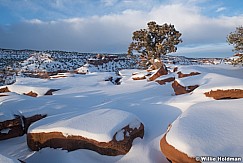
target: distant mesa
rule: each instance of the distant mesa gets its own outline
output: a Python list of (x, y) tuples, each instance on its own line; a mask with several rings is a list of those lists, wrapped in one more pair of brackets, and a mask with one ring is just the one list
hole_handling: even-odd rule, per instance
[(243, 98), (243, 90), (239, 89), (233, 89), (223, 90), (217, 89), (219, 90), (212, 90), (208, 92), (204, 93), (206, 97), (211, 97), (215, 99), (216, 100), (231, 99), (236, 99)]
[(67, 119), (62, 117), (58, 118), (57, 116), (48, 118), (38, 122), (32, 125), (29, 129), (27, 136), (27, 142), (30, 149), (36, 151), (46, 147), (57, 148), (61, 148), (66, 150), (71, 151), (78, 149), (87, 149), (95, 151), (103, 155), (115, 156), (118, 155), (124, 155), (129, 151), (132, 146), (133, 140), (138, 137), (143, 138), (144, 134), (144, 125), (138, 120), (136, 116), (130, 113), (119, 110), (107, 109), (101, 109), (99, 110), (93, 111), (82, 115), (78, 115), (70, 117)]

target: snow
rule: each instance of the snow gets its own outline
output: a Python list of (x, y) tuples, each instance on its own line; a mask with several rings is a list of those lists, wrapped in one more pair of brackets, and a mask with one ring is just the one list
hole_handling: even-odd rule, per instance
[(167, 142), (178, 149), (178, 150), (188, 154), (190, 157), (201, 156), (232, 156), (243, 157), (243, 144), (242, 139), (243, 133), (241, 129), (243, 125), (243, 117), (242, 119), (243, 112), (242, 108), (243, 100), (239, 99), (240, 100), (230, 100), (214, 101), (204, 102), (196, 104), (191, 107), (186, 111), (173, 123), (171, 128), (166, 137)]
[[(5, 156), (8, 156), (26, 161), (27, 163), (50, 162), (70, 163), (83, 162), (162, 162), (168, 162), (160, 150), (160, 140), (166, 131), (169, 124), (172, 124), (171, 133), (169, 131), (167, 141), (173, 145), (178, 149), (187, 152), (190, 156), (201, 155), (213, 155), (242, 156), (242, 141), (239, 139), (243, 136), (242, 125), (242, 109), (243, 99), (217, 101), (204, 95), (205, 92), (217, 89), (243, 89), (243, 68), (226, 65), (217, 65), (183, 66), (177, 65), (179, 71), (183, 73), (200, 72), (201, 74), (184, 78), (178, 78), (177, 74), (173, 72), (158, 79), (164, 79), (170, 77), (175, 77), (178, 82), (186, 86), (198, 84), (200, 86), (189, 94), (175, 96), (170, 82), (165, 85), (160, 85), (153, 81), (142, 80), (136, 81), (132, 80), (132, 75), (135, 71), (139, 74), (147, 74), (147, 71), (135, 69), (118, 71), (122, 78), (120, 85), (115, 85), (110, 82), (105, 80), (109, 77), (117, 77), (116, 73), (112, 72), (90, 72), (85, 75), (76, 74), (64, 78), (54, 79), (42, 79), (17, 76), (17, 82), (8, 87), (14, 92), (4, 93), (9, 96), (0, 96), (0, 121), (11, 119), (15, 115), (31, 116), (37, 114), (47, 114), (48, 117), (35, 123), (28, 129), (32, 132), (39, 127), (40, 131), (47, 131), (50, 129), (60, 129), (63, 133), (70, 134), (75, 134), (93, 129), (85, 134), (90, 137), (107, 141), (114, 132), (112, 128), (118, 129), (121, 121), (133, 128), (138, 126), (137, 122), (122, 120), (127, 115), (133, 114), (144, 124), (145, 134), (143, 139), (135, 139), (132, 148), (126, 155), (113, 157), (109, 156), (104, 156), (92, 151), (83, 149), (71, 152), (65, 150), (45, 148), (37, 152), (30, 151), (27, 146), (26, 141), (26, 136), (5, 140), (0, 142), (0, 153)], [(79, 126), (75, 123), (80, 121), (85, 115), (98, 123), (92, 123), (84, 122), (86, 126)], [(22, 95), (23, 92), (27, 93), (31, 90), (39, 94), (37, 98)], [(50, 89), (61, 89), (55, 92), (53, 96), (43, 96), (45, 92)], [(105, 110), (109, 110), (103, 119), (99, 116), (94, 116)], [(120, 130), (116, 136), (117, 140), (123, 140), (122, 130)], [(109, 124), (106, 127), (98, 124), (106, 122)], [(89, 135), (96, 132), (100, 134)], [(117, 116), (116, 112), (122, 113)], [(116, 115), (113, 120), (112, 114)], [(70, 130), (66, 129), (68, 125)]]
[(10, 158), (5, 156), (1, 154), (0, 155), (0, 162), (3, 163), (21, 163), (16, 159)]
[(65, 136), (80, 136), (99, 141), (100, 142), (107, 142), (111, 141), (116, 132), (120, 130), (124, 127), (131, 124), (134, 128), (139, 128), (140, 124), (137, 117), (130, 113), (119, 110), (111, 109), (100, 109), (85, 114), (72, 116), (68, 115), (62, 116), (56, 116), (44, 119), (30, 126), (28, 133), (54, 132), (61, 132)]
[[(121, 130), (117, 133), (115, 138), (117, 141), (121, 141), (124, 140), (124, 129)], [(128, 136), (130, 135), (125, 135)]]

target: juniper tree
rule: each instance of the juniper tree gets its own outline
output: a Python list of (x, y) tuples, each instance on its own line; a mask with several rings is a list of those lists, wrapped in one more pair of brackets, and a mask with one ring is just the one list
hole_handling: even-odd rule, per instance
[(137, 31), (133, 32), (132, 40), (133, 40), (129, 47), (128, 48), (128, 55), (132, 55), (134, 50), (141, 54), (140, 57), (141, 61), (141, 65), (145, 67), (149, 66), (154, 59), (162, 60), (161, 59), (161, 55), (165, 55), (172, 52), (176, 52), (177, 50), (176, 44), (177, 45), (182, 42), (182, 39), (180, 39), (181, 33), (175, 29), (174, 25), (169, 24), (169, 25), (166, 23), (162, 25), (155, 24), (157, 23), (153, 21), (147, 23), (148, 28), (146, 29), (141, 29)]
[(234, 47), (233, 51), (241, 53), (243, 53), (243, 26), (239, 26), (241, 27), (236, 27), (236, 30), (235, 31), (230, 33), (227, 37), (227, 41), (228, 43), (233, 45)]
[[(239, 53), (243, 53), (243, 26), (239, 26), (241, 27), (236, 27), (236, 30), (235, 31), (230, 33), (227, 37), (227, 41), (229, 44), (234, 46), (234, 47), (233, 51)], [(243, 54), (237, 55), (240, 57), (238, 58), (232, 62), (234, 63), (232, 64), (243, 64)]]

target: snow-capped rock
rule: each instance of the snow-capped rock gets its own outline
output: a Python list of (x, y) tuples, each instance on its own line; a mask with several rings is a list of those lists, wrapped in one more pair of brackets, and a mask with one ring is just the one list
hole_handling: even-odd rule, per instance
[[(238, 99), (229, 101), (227, 100), (203, 102), (192, 106), (173, 122), (167, 133), (161, 141), (161, 148), (166, 157), (173, 162), (191, 162), (187, 160), (193, 159), (195, 163), (196, 156), (198, 161), (207, 161), (207, 159), (203, 160), (203, 157), (198, 156), (210, 156), (216, 159), (214, 162), (221, 162), (222, 157), (240, 157), (242, 162), (243, 141), (242, 141), (243, 133), (241, 129), (243, 125), (243, 121), (242, 116), (243, 112), (242, 107), (242, 99)], [(182, 155), (187, 155), (187, 157), (182, 157)], [(179, 150), (181, 154), (177, 154)], [(173, 148), (169, 147), (168, 145), (172, 146)], [(166, 146), (166, 142), (168, 143)]]
[(28, 146), (33, 150), (39, 150), (45, 147), (60, 148), (65, 149), (70, 151), (78, 149), (88, 149), (93, 150), (101, 154), (114, 156), (115, 155), (122, 155), (127, 153), (130, 149), (132, 145), (133, 139), (138, 137), (143, 138), (144, 132), (144, 125), (140, 122), (136, 116), (130, 113), (119, 110), (109, 109), (100, 109), (85, 114), (79, 115), (63, 115), (46, 118), (41, 121), (37, 122), (30, 127), (28, 133), (27, 138)]

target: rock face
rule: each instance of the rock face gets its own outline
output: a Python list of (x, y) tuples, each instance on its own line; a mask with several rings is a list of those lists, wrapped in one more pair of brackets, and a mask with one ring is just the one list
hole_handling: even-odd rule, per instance
[(5, 88), (0, 88), (0, 93), (4, 93), (9, 92), (11, 91), (7, 88), (9, 87), (3, 87)]
[[(87, 149), (95, 151), (103, 155), (115, 156), (118, 155), (125, 155), (130, 149), (132, 145), (133, 140), (138, 137), (143, 138), (144, 134), (144, 127), (142, 123), (139, 129), (132, 130), (134, 129), (132, 129), (127, 126), (123, 128), (124, 139), (120, 141), (116, 141), (116, 136), (119, 132), (116, 133), (111, 141), (107, 142), (101, 142), (91, 139), (86, 138), (81, 136), (64, 136), (61, 132), (39, 133), (28, 133), (27, 136), (27, 143), (30, 149), (34, 151), (37, 151), (41, 149), (46, 147), (57, 148), (61, 148), (65, 150), (71, 151), (79, 149)], [(130, 136), (126, 136), (126, 132), (130, 134)]]
[(204, 93), (206, 97), (211, 97), (215, 99), (215, 100), (228, 99), (234, 99), (243, 98), (243, 90), (239, 89), (235, 89), (221, 90), (217, 89), (219, 90), (214, 91), (212, 90), (209, 92)]
[(162, 152), (169, 161), (173, 163), (198, 163), (200, 162), (195, 160), (197, 159), (189, 157), (188, 156), (188, 155), (178, 150), (167, 142), (166, 139), (166, 133), (162, 138), (160, 142), (160, 147)]
[(9, 120), (5, 120), (7, 121), (0, 122), (0, 140), (3, 140), (16, 137), (21, 136), (25, 133), (24, 132), (22, 125), (22, 121), (20, 116), (16, 116), (16, 118)]
[(24, 118), (26, 117), (22, 117), (24, 133), (27, 133), (27, 131), (30, 125), (35, 122), (41, 119), (46, 117), (48, 115), (44, 115), (38, 114), (30, 117)]
[(168, 73), (168, 71), (166, 67), (164, 66), (163, 66), (159, 68), (156, 73), (155, 73), (148, 78), (150, 79), (148, 80), (153, 81), (159, 77), (163, 75), (167, 75)]
[(185, 77), (197, 75), (202, 74), (198, 72), (192, 72), (188, 74), (183, 74), (181, 71), (176, 74), (178, 74), (178, 78), (184, 78)]
[(197, 88), (198, 86), (199, 88), (199, 85), (189, 86), (183, 87), (185, 86), (180, 85), (176, 80), (172, 83), (172, 88), (174, 89), (175, 95), (185, 94), (191, 92)]
[(174, 67), (173, 70), (173, 72), (177, 72), (178, 71), (178, 67)]
[[(73, 117), (66, 120), (58, 120), (54, 119), (54, 121), (48, 119), (48, 126), (42, 125), (45, 124), (45, 119), (38, 124), (38, 122), (31, 126), (28, 132), (27, 137), (27, 144), (31, 150), (36, 151), (46, 147), (57, 148), (61, 148), (66, 150), (71, 151), (78, 149), (87, 149), (95, 151), (103, 155), (107, 155), (111, 156), (122, 155), (126, 154), (131, 149), (133, 140), (138, 137), (143, 138), (144, 134), (144, 125), (140, 122), (130, 118), (130, 112), (127, 118), (127, 113), (123, 115), (123, 111), (112, 110), (108, 109), (100, 109), (100, 110)], [(108, 133), (110, 134), (109, 139), (100, 138)], [(114, 116), (115, 114), (125, 116), (121, 118)], [(90, 118), (97, 115), (101, 116), (97, 119), (98, 118)], [(109, 120), (105, 119), (109, 114), (110, 116)], [(62, 126), (58, 127), (61, 122)], [(113, 123), (118, 120), (118, 123)], [(125, 127), (121, 125), (126, 124)], [(124, 120), (127, 121), (124, 124)], [(75, 131), (72, 130), (75, 128)]]
[(171, 78), (167, 78), (162, 80), (157, 80), (155, 81), (161, 85), (163, 85), (167, 83), (167, 82), (171, 82), (175, 80), (175, 77), (169, 77)]
[(24, 135), (26, 133), (27, 133), (28, 128), (32, 123), (37, 121), (47, 116), (45, 115), (33, 115), (35, 116), (27, 117), (28, 118), (21, 116), (16, 116), (16, 118), (9, 120), (5, 120), (7, 121), (0, 122), (0, 140), (3, 140), (12, 138)]
[(61, 89), (51, 89), (47, 91), (44, 95), (53, 95), (53, 92), (60, 90)]
[(138, 75), (132, 77), (133, 80), (143, 80), (147, 78), (143, 75), (144, 76), (136, 76)]
[(38, 95), (38, 94), (32, 91), (31, 91), (27, 93), (25, 93), (23, 94), (29, 96), (33, 97), (37, 97)]

